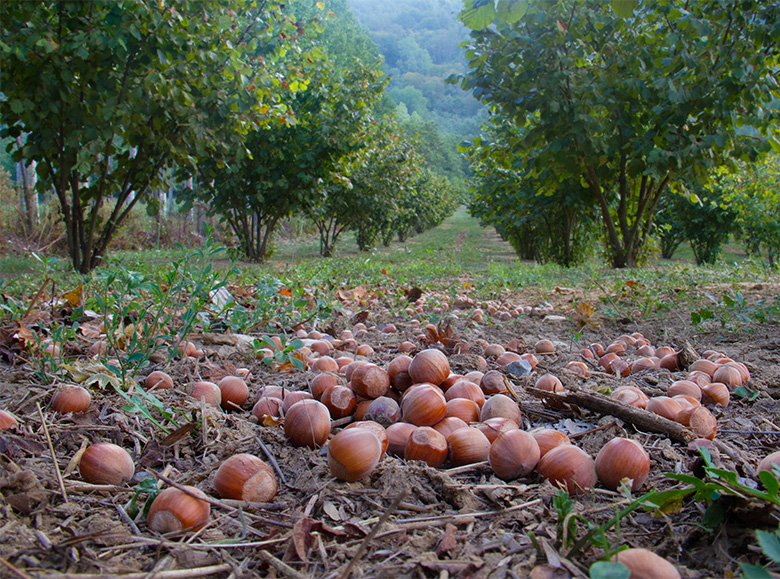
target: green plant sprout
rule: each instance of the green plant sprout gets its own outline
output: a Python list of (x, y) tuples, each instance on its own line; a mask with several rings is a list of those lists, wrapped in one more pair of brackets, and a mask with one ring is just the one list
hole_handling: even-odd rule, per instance
[[(602, 561), (591, 568), (591, 579), (624, 579), (628, 577), (628, 569), (620, 563), (612, 563), (607, 560), (620, 550), (612, 545), (619, 542), (620, 522), (637, 508), (651, 504), (658, 491), (653, 490), (635, 499), (630, 497), (630, 488), (623, 485), (620, 489), (631, 502), (621, 510), (616, 509), (615, 515), (602, 525), (596, 525), (583, 516), (574, 511), (574, 501), (567, 492), (560, 490), (553, 500), (553, 505), (557, 518), (557, 533), (555, 545), (559, 550), (567, 550), (565, 558), (570, 559), (574, 557), (588, 544), (604, 551), (606, 561)], [(532, 532), (528, 535), (540, 556), (544, 553)], [(578, 523), (584, 523), (588, 530), (578, 538)], [(618, 538), (617, 542), (610, 540), (607, 533), (614, 528)]]
[[(741, 481), (739, 476), (736, 472), (717, 468), (712, 461), (712, 457), (708, 449), (700, 447), (699, 451), (704, 461), (705, 480), (692, 475), (667, 473), (667, 477), (686, 484), (685, 487), (663, 491), (657, 494), (652, 502), (655, 508), (666, 511), (677, 507), (686, 496), (693, 494), (695, 500), (714, 503), (722, 496), (726, 495), (738, 497), (745, 499), (751, 498), (780, 507), (780, 484), (777, 479), (780, 475), (780, 468), (775, 466), (773, 472), (763, 471), (757, 475), (764, 486), (765, 491), (750, 487)], [(710, 516), (710, 522), (716, 521), (714, 511)]]
[(304, 369), (305, 365), (302, 359), (296, 355), (295, 350), (303, 346), (303, 342), (299, 339), (295, 339), (287, 342), (285, 336), (281, 335), (277, 338), (280, 340), (281, 347), (275, 343), (271, 337), (267, 336), (262, 336), (259, 340), (255, 339), (251, 344), (255, 353), (255, 357), (259, 357), (263, 349), (271, 349), (272, 355), (263, 357), (261, 361), (269, 367), (275, 364), (282, 365), (288, 364), (297, 369)]
[[(166, 420), (173, 425), (174, 429), (180, 427), (175, 419), (175, 414), (177, 413), (186, 418), (185, 414), (178, 410), (166, 407), (162, 401), (151, 393), (136, 385), (133, 394), (129, 393), (120, 386), (115, 386), (114, 390), (129, 403), (122, 407), (122, 410), (130, 414), (140, 414), (151, 422), (166, 434), (170, 434), (171, 431), (160, 422), (155, 417), (151, 412), (150, 407), (156, 409), (162, 416)], [(110, 365), (108, 369), (115, 370)]]
[[(135, 520), (140, 511), (143, 517), (147, 517), (150, 506), (160, 491), (158, 487), (157, 481), (153, 476), (142, 480), (136, 485), (133, 495), (129, 501), (123, 508), (131, 520)], [(147, 495), (141, 508), (138, 507), (140, 495)]]
[[(772, 472), (762, 471), (757, 474), (765, 490), (752, 487), (734, 471), (718, 468), (714, 465), (710, 452), (705, 448), (699, 448), (704, 464), (705, 479), (690, 475), (666, 473), (667, 477), (686, 484), (687, 486), (658, 493), (650, 504), (646, 505), (646, 509), (657, 509), (663, 512), (668, 512), (679, 509), (684, 498), (691, 495), (698, 501), (709, 503), (703, 517), (703, 526), (711, 531), (723, 522), (725, 510), (719, 499), (724, 496), (729, 496), (755, 500), (780, 508), (780, 466), (774, 464)], [(756, 529), (757, 540), (764, 554), (774, 563), (780, 563), (780, 530), (773, 533)], [(744, 577), (751, 579), (763, 579), (771, 576), (764, 567), (739, 563)]]
[(711, 320), (720, 322), (721, 329), (736, 329), (745, 328), (751, 331), (755, 323), (765, 323), (772, 319), (777, 317), (778, 311), (777, 304), (766, 304), (765, 300), (760, 300), (753, 305), (748, 305), (742, 291), (738, 290), (730, 295), (726, 294), (720, 299), (710, 294), (705, 292), (705, 297), (711, 302), (710, 306), (695, 310), (691, 310), (691, 324), (696, 326)]
[[(756, 536), (757, 542), (763, 553), (767, 557), (775, 564), (780, 564), (780, 529), (773, 532), (760, 530), (756, 530)], [(744, 563), (740, 563), (740, 567), (743, 579), (771, 579), (778, 576), (776, 573), (772, 574), (763, 566)]]

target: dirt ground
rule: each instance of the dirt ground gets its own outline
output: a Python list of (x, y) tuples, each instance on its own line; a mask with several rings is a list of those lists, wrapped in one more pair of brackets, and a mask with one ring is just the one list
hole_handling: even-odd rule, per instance
[[(109, 388), (93, 390), (91, 410), (80, 415), (59, 415), (48, 409), (54, 387), (40, 385), (25, 365), (0, 365), (0, 405), (21, 419), (19, 429), (0, 432), (0, 576), (15, 577), (431, 577), (511, 578), (534, 577), (583, 577), (604, 552), (586, 543), (572, 553), (562, 543), (553, 499), (559, 491), (535, 472), (514, 482), (497, 478), (486, 461), (465, 467), (437, 469), (386, 455), (368, 477), (353, 483), (340, 482), (330, 475), (325, 450), (292, 447), (280, 425), (262, 426), (249, 412), (264, 385), (282, 385), (291, 390), (308, 389), (314, 371), (274, 371), (231, 345), (217, 344), (208, 336), (192, 337), (206, 352), (205, 358), (162, 365), (174, 378), (175, 389), (158, 394), (161, 400), (199, 422), (202, 414), (208, 423), (173, 442), (141, 415), (122, 412), (125, 401)], [(569, 296), (562, 293), (550, 296), (515, 295), (515, 304), (536, 306), (546, 301), (551, 305), (504, 322), (488, 315), (482, 323), (470, 320), (471, 308), (451, 313), (453, 336), (472, 346), (468, 353), (449, 355), (452, 372), (464, 374), (479, 367), (477, 338), (502, 344), (518, 338), (530, 348), (542, 337), (555, 341), (556, 353), (541, 357), (534, 375), (513, 377), (526, 429), (544, 426), (564, 431), (593, 458), (608, 440), (622, 435), (640, 441), (651, 456), (651, 472), (642, 490), (666, 490), (678, 484), (664, 473), (700, 473), (701, 455), (663, 434), (640, 431), (624, 421), (583, 408), (550, 407), (524, 390), (543, 372), (554, 372), (567, 384), (589, 392), (630, 383), (655, 396), (687, 373), (653, 370), (619, 379), (596, 370), (586, 379), (563, 370), (568, 361), (581, 360), (580, 349), (595, 341), (607, 345), (622, 335), (640, 332), (655, 346), (681, 347), (686, 338), (699, 353), (712, 348), (746, 365), (752, 374), (748, 387), (760, 394), (750, 402), (733, 395), (727, 408), (712, 407), (719, 429), (711, 451), (717, 464), (753, 482), (758, 461), (777, 448), (780, 440), (780, 327), (763, 325), (747, 333), (696, 332), (676, 320), (601, 319), (584, 329), (576, 344)], [(756, 502), (723, 499), (724, 521), (710, 528), (703, 522), (706, 505), (689, 497), (676, 509), (662, 515), (639, 508), (606, 535), (613, 546), (647, 547), (672, 562), (686, 578), (733, 576), (741, 563), (767, 564), (756, 544), (755, 528), (777, 529), (777, 511)], [(154, 472), (179, 485), (195, 485), (213, 499), (210, 522), (194, 535), (163, 537), (151, 531), (141, 515), (132, 520), (125, 511), (141, 480), (155, 477)], [(277, 463), (278, 493), (272, 503), (245, 506), (219, 499), (212, 480), (221, 461), (240, 451)], [(87, 442), (112, 441), (128, 450), (136, 462), (136, 477), (124, 486), (94, 486), (83, 482), (74, 460)], [(215, 381), (241, 366), (251, 370), (250, 395), (241, 412), (226, 412), (187, 401), (187, 386), (199, 378)], [(421, 328), (405, 318), (391, 318), (378, 306), (365, 321), (369, 331), (357, 340), (375, 348), (370, 361), (386, 366), (404, 340), (416, 341)], [(604, 524), (626, 500), (618, 493), (598, 487), (573, 502), (577, 521), (571, 531), (580, 539), (590, 524)], [(350, 327), (347, 317), (332, 321), (334, 332)], [(379, 331), (388, 321), (397, 325), (396, 334)], [(627, 360), (638, 357), (628, 348)], [(486, 367), (499, 368), (490, 358)]]

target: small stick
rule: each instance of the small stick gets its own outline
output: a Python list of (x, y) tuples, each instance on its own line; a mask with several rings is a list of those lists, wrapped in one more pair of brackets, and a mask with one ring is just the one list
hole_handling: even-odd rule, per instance
[(304, 576), (288, 565), (266, 551), (266, 550), (260, 550), (256, 551), (260, 558), (280, 572), (284, 575), (296, 579), (305, 579)]
[(287, 484), (285, 477), (273, 455), (267, 447), (260, 438), (258, 435), (255, 439), (258, 443), (275, 470), (283, 484)]
[(485, 511), (469, 513), (459, 513), (455, 514), (404, 519), (400, 519), (395, 523), (402, 525), (409, 523), (426, 522), (450, 519), (466, 519), (501, 514), (530, 507), (540, 503), (542, 499), (536, 499), (531, 501), (496, 511)]
[(362, 541), (355, 556), (351, 560), (345, 569), (340, 575), (340, 579), (348, 579), (354, 567), (360, 560), (367, 549), (370, 542), (377, 534), (379, 530), (391, 515), (397, 509), (401, 502), (406, 497), (408, 489), (403, 489), (396, 497), (391, 504), (385, 511), (366, 537)]
[(350, 423), (354, 421), (354, 416), (350, 415), (352, 416), (347, 416), (342, 418), (331, 421), (331, 430)]
[[(192, 577), (203, 577), (220, 573), (231, 570), (232, 566), (229, 564), (220, 564), (197, 568), (172, 570), (156, 572), (151, 573), (147, 572), (140, 572), (117, 575), (112, 575), (117, 579), (145, 579), (152, 576), (156, 579), (188, 579)], [(57, 573), (46, 575), (53, 579), (105, 579), (106, 573), (91, 574)], [(29, 575), (24, 576), (32, 579)]]
[[(285, 536), (279, 538), (261, 541), (234, 543), (194, 543), (187, 545), (187, 549), (200, 550), (205, 550), (243, 548), (264, 547), (273, 545), (285, 542), (289, 540), (289, 536)], [(132, 548), (140, 548), (152, 545), (159, 547), (170, 547), (177, 548), (181, 547), (182, 543), (177, 541), (172, 541), (164, 539), (150, 539), (139, 536), (132, 536), (133, 542), (114, 545), (105, 548), (102, 550), (118, 550)], [(112, 534), (100, 534), (101, 539), (120, 538), (128, 538), (126, 534), (122, 535)]]
[(19, 577), (21, 577), (24, 579), (34, 579), (30, 575), (14, 566), (4, 558), (0, 556), (0, 563), (9, 569), (13, 573)]
[(207, 444), (208, 444), (207, 431), (208, 424), (207, 423), (205, 396), (201, 396), (200, 401), (201, 421), (202, 439), (202, 443), (204, 447), (204, 453), (206, 452)]
[(285, 501), (281, 501), (269, 503), (247, 501), (245, 500), (225, 499), (221, 499), (221, 502), (225, 505), (238, 509), (259, 509), (269, 511), (278, 511), (286, 509), (289, 504)]
[(613, 421), (606, 424), (599, 426), (583, 431), (570, 435), (569, 434), (569, 439), (574, 439), (579, 438), (598, 431), (605, 430), (614, 426), (616, 426), (616, 422)]
[(601, 414), (610, 415), (626, 422), (641, 430), (664, 434), (672, 440), (685, 444), (695, 439), (696, 435), (690, 430), (679, 423), (667, 419), (646, 410), (629, 406), (600, 394), (582, 390), (573, 385), (569, 385), (568, 390), (561, 393), (554, 393), (534, 388), (525, 388), (528, 393), (538, 398), (554, 400), (579, 406)]
[(67, 493), (57, 460), (53, 445), (41, 407), (39, 402), (36, 402), (37, 409), (40, 417), (45, 436), (46, 437), (53, 461), (58, 482), (64, 502), (67, 503), (69, 502)]
[(487, 465), (490, 463), (487, 461), (480, 461), (482, 462), (473, 463), (452, 468), (444, 470), (447, 474), (452, 475), (459, 474), (463, 472), (467, 472), (476, 468), (482, 467)]
[(22, 318), (22, 319), (26, 319), (40, 298), (46, 286), (50, 280), (50, 278), (46, 277), (40, 287)]
[(718, 429), (718, 433), (737, 434), (760, 435), (780, 435), (780, 431), (769, 431), (747, 430), (736, 430)]
[(120, 517), (124, 522), (130, 526), (132, 530), (136, 535), (141, 535), (140, 531), (136, 525), (120, 505), (115, 505), (117, 511)]
[[(206, 502), (214, 506), (233, 512), (238, 512), (239, 509), (228, 505), (220, 501), (218, 501), (207, 496), (197, 496), (184, 486), (177, 483), (171, 480), (166, 476), (151, 470), (147, 469), (147, 472), (151, 474), (163, 482), (180, 490), (193, 497)], [(244, 516), (260, 521), (266, 524), (285, 528), (292, 529), (292, 525), (269, 519), (245, 512)]]
[(776, 431), (780, 432), (780, 427), (779, 427), (769, 420), (763, 417), (762, 418), (762, 422), (770, 426)]
[(136, 491), (132, 488), (105, 484), (94, 484), (76, 481), (70, 481), (66, 481), (66, 488), (72, 491), (81, 492), (109, 492), (113, 494), (120, 493), (132, 493)]

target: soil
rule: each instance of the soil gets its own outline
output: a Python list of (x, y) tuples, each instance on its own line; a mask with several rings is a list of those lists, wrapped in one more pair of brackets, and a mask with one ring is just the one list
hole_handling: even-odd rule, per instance
[[(571, 542), (564, 546), (554, 502), (559, 490), (535, 472), (512, 482), (499, 479), (485, 461), (464, 467), (436, 469), (387, 455), (367, 478), (347, 484), (330, 476), (325, 449), (293, 448), (279, 424), (261, 425), (249, 412), (264, 385), (282, 385), (291, 390), (307, 389), (314, 372), (270, 368), (245, 353), (247, 349), (203, 335), (191, 337), (205, 352), (205, 357), (159, 366), (173, 375), (175, 388), (157, 394), (163, 402), (206, 428), (197, 428), (173, 441), (143, 416), (121, 411), (126, 402), (110, 388), (92, 390), (92, 406), (87, 413), (58, 415), (48, 408), (54, 386), (40, 384), (26, 365), (0, 366), (0, 405), (20, 418), (21, 427), (0, 434), (0, 576), (17, 577), (280, 577), (583, 577), (604, 552), (588, 543), (570, 553)], [(619, 379), (595, 370), (587, 379), (562, 370), (568, 361), (581, 360), (580, 348), (595, 341), (607, 345), (623, 334), (641, 333), (655, 346), (681, 347), (686, 338), (699, 353), (712, 348), (746, 365), (752, 376), (747, 388), (759, 394), (752, 402), (733, 395), (727, 407), (711, 407), (719, 430), (710, 451), (717, 466), (737, 472), (744, 483), (758, 487), (755, 469), (760, 459), (778, 448), (780, 433), (780, 327), (762, 324), (748, 333), (692, 333), (689, 325), (674, 320), (590, 319), (576, 342), (570, 295), (563, 290), (543, 297), (530, 291), (512, 297), (515, 305), (549, 304), (508, 321), (486, 314), (484, 322), (471, 321), (472, 308), (448, 312), (454, 339), (471, 346), (470, 352), (449, 355), (452, 372), (465, 373), (480, 368), (478, 338), (503, 344), (519, 338), (530, 350), (541, 337), (555, 341), (555, 355), (540, 355), (534, 375), (511, 377), (524, 415), (523, 429), (542, 427), (559, 429), (593, 457), (608, 440), (622, 435), (639, 441), (651, 456), (651, 469), (642, 491), (670, 489), (679, 484), (664, 473), (701, 475), (701, 454), (659, 432), (641, 432), (624, 420), (576, 407), (552, 407), (525, 391), (542, 372), (554, 372), (568, 385), (590, 393), (630, 383), (655, 396), (687, 373), (652, 370)], [(722, 522), (707, 524), (705, 503), (689, 497), (664, 514), (637, 508), (605, 537), (612, 546), (646, 547), (672, 562), (684, 578), (720, 577), (739, 572), (739, 563), (767, 564), (756, 543), (755, 528), (777, 529), (777, 512), (758, 501), (721, 498)], [(147, 478), (198, 487), (213, 499), (209, 523), (199, 531), (181, 536), (162, 536), (149, 529), (143, 516), (129, 517), (125, 509), (136, 494), (140, 505), (146, 497), (137, 484)], [(213, 486), (214, 473), (223, 460), (242, 451), (275, 463), (279, 488), (271, 503), (243, 505), (220, 499)], [(85, 484), (74, 459), (87, 442), (112, 441), (128, 450), (137, 464), (134, 480), (119, 486)], [(379, 302), (365, 322), (369, 330), (357, 340), (375, 348), (370, 361), (386, 366), (404, 340), (417, 341), (422, 328), (405, 317), (390, 317)], [(215, 381), (241, 367), (250, 369), (249, 397), (240, 411), (228, 412), (194, 403), (186, 396), (188, 385), (199, 378)], [(581, 539), (589, 525), (603, 524), (628, 502), (622, 495), (599, 486), (574, 500), (569, 534)], [(347, 316), (331, 321), (335, 333), (350, 326)], [(381, 331), (389, 321), (397, 327), (395, 334)], [(629, 346), (627, 360), (637, 358)], [(499, 368), (491, 359), (486, 367)]]

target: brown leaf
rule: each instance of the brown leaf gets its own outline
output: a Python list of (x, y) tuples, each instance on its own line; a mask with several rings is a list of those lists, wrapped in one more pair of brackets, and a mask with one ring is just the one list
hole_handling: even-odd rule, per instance
[(597, 321), (594, 307), (588, 302), (583, 301), (578, 304), (576, 309), (573, 314), (572, 318), (576, 323), (578, 331), (579, 330), (586, 326), (596, 330), (600, 329), (600, 325)]
[(437, 329), (439, 336), (440, 341), (444, 342), (445, 339), (448, 340), (453, 337), (453, 330), (452, 330), (450, 318), (443, 318), (439, 323)]
[(439, 337), (437, 328), (432, 324), (427, 324), (425, 328), (425, 340), (426, 344), (431, 344), (439, 341)]
[(361, 302), (367, 297), (369, 293), (367, 289), (364, 285), (360, 285), (351, 291), (353, 299), (357, 302)]
[(283, 419), (275, 417), (268, 415), (264, 415), (262, 421), (262, 425), (265, 427), (279, 426), (277, 425), (283, 424)]
[(98, 327), (88, 324), (83, 324), (79, 326), (79, 331), (85, 339), (92, 340), (96, 340), (100, 338), (102, 333)]
[(16, 327), (12, 335), (12, 337), (16, 340), (25, 348), (34, 345), (36, 342), (34, 333), (25, 325), (15, 320)]
[(44, 451), (45, 445), (31, 438), (25, 438), (9, 434), (0, 435), (0, 454), (6, 455), (11, 458), (15, 458), (27, 455), (38, 455)]
[(439, 539), (436, 549), (437, 555), (441, 558), (442, 556), (447, 554), (457, 546), (457, 527), (452, 524), (447, 524), (444, 531)]
[(162, 446), (171, 446), (180, 440), (188, 436), (191, 431), (195, 428), (196, 424), (194, 423), (188, 423), (180, 427), (170, 434), (163, 439), (160, 444)]
[(292, 532), (292, 543), (296, 554), (300, 560), (304, 562), (308, 560), (308, 554), (313, 544), (312, 529), (313, 520), (307, 516), (299, 520), (294, 524)]
[(369, 317), (370, 313), (368, 310), (363, 310), (354, 315), (350, 320), (351, 324), (353, 325), (364, 322)]
[(76, 288), (66, 293), (61, 297), (66, 300), (68, 304), (75, 308), (83, 304), (83, 284), (79, 284)]
[(19, 493), (5, 496), (5, 500), (10, 506), (24, 515), (28, 515), (37, 503), (37, 501), (32, 500), (31, 496), (27, 493)]

